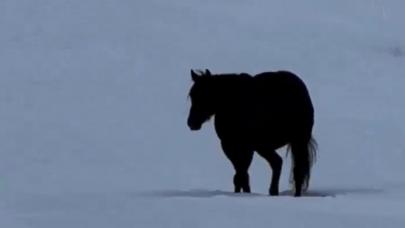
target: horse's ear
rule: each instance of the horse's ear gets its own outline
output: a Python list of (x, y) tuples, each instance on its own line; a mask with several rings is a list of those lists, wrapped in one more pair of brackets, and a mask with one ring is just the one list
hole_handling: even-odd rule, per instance
[(191, 68), (191, 76), (193, 81), (195, 82), (198, 78), (199, 77)]
[(205, 71), (205, 75), (210, 76), (211, 76), (211, 72), (207, 69)]

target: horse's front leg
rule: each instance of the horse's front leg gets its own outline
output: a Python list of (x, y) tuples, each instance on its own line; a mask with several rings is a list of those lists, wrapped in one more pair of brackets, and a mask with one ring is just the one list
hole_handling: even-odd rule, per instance
[(235, 145), (235, 143), (222, 142), (222, 147), (224, 152), (228, 158), (231, 162), (235, 170), (235, 174), (233, 179), (234, 185), (234, 193), (238, 193), (242, 191), (246, 193), (250, 193), (251, 191), (249, 181), (249, 177), (248, 170), (253, 158), (253, 150), (249, 150), (246, 146)]

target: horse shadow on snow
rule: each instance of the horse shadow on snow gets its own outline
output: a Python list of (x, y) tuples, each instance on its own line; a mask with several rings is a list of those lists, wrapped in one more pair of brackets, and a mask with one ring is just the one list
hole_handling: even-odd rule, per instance
[[(236, 193), (228, 191), (217, 190), (199, 189), (192, 189), (190, 190), (161, 190), (145, 192), (139, 194), (139, 196), (149, 198), (203, 198), (222, 197), (250, 198), (265, 197), (269, 197), (269, 194), (255, 193)], [(384, 191), (382, 189), (372, 188), (364, 188), (361, 187), (357, 188), (322, 188), (306, 191), (308, 192), (303, 193), (303, 197), (334, 197), (348, 195), (373, 195), (382, 193)], [(294, 196), (294, 191), (290, 190), (280, 192), (280, 196), (273, 196), (276, 197), (290, 197)]]

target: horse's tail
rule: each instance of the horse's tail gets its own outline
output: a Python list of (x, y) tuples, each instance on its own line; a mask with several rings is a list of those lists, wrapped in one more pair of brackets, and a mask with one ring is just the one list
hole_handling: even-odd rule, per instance
[[(308, 187), (311, 174), (311, 169), (316, 160), (317, 148), (317, 142), (312, 136), (305, 147), (300, 147), (300, 145), (289, 145), (288, 150), (292, 152), (292, 161), (290, 179), (290, 183), (294, 189), (295, 187), (295, 175), (299, 175), (303, 178), (302, 187), (302, 191), (306, 191)], [(296, 169), (298, 169), (298, 173), (293, 172)]]

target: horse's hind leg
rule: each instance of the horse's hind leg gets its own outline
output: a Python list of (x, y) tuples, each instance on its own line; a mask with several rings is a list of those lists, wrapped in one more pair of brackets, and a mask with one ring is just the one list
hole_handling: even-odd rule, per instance
[(274, 196), (279, 194), (279, 183), (282, 167), (282, 163), (283, 163), (282, 159), (274, 150), (268, 151), (258, 150), (257, 153), (262, 156), (265, 160), (267, 160), (269, 164), (272, 169), (272, 177), (269, 192), (270, 195)]
[(253, 158), (253, 150), (250, 150), (243, 146), (236, 145), (231, 143), (222, 142), (222, 147), (224, 152), (228, 158), (232, 163), (235, 170), (235, 174), (233, 179), (234, 185), (234, 193), (238, 193), (242, 191), (246, 193), (250, 193), (251, 191), (249, 181), (249, 177), (248, 170)]

